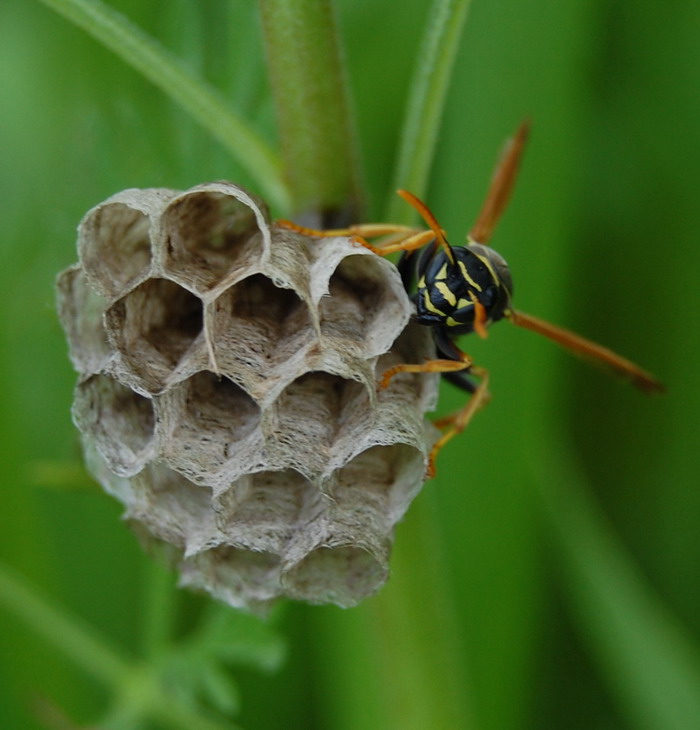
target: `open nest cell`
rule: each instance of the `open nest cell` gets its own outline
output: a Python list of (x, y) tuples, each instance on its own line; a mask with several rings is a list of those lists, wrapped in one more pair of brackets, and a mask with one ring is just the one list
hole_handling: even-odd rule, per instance
[(162, 453), (170, 465), (192, 475), (198, 474), (198, 480), (205, 479), (221, 472), (225, 465), (236, 456), (241, 443), (258, 430), (260, 419), (260, 408), (245, 390), (227, 378), (207, 371), (202, 371), (192, 376), (172, 389), (168, 395), (163, 397), (163, 409), (169, 425), (167, 442)]
[(254, 274), (232, 286), (216, 299), (211, 324), (211, 330), (215, 359), (220, 371), (245, 371), (249, 374), (263, 376), (298, 356), (313, 340), (315, 336), (307, 304), (292, 290), (278, 287), (266, 275)]
[(305, 477), (290, 468), (278, 471), (264, 471), (251, 474), (239, 480), (217, 498), (216, 503), (218, 525), (229, 541), (249, 549), (274, 553), (283, 556), (292, 535), (298, 528), (305, 508), (311, 501), (320, 500), (321, 496)]
[(280, 595), (280, 577), (281, 562), (278, 555), (268, 552), (261, 552), (229, 545), (221, 545), (187, 558), (180, 563), (181, 583), (192, 588), (203, 590), (235, 607), (260, 608)]
[(335, 342), (350, 341), (357, 343), (370, 356), (378, 354), (387, 347), (387, 325), (402, 323), (394, 332), (394, 338), (401, 331), (403, 324), (403, 308), (400, 297), (405, 295), (396, 291), (388, 279), (383, 264), (375, 257), (359, 254), (344, 257), (329, 279), (329, 295), (322, 298), (319, 304), (322, 334)]
[(118, 202), (112, 202), (96, 208), (81, 222), (79, 244), (82, 264), (90, 279), (105, 297), (112, 298), (121, 294), (137, 281), (146, 275), (151, 264), (150, 221), (149, 217), (140, 211)]
[(290, 383), (279, 396), (274, 406), (275, 418), (271, 422), (271, 428), (267, 444), (268, 448), (286, 458), (290, 466), (304, 473), (322, 473), (340, 435), (349, 431), (359, 423), (366, 423), (369, 406), (367, 390), (359, 382), (324, 372), (308, 372)]
[(107, 375), (95, 375), (77, 386), (73, 410), (76, 423), (82, 432), (88, 434), (111, 468), (119, 475), (131, 475), (141, 470), (150, 456), (155, 432), (155, 416), (152, 400), (137, 393)]
[(205, 486), (195, 484), (177, 472), (160, 464), (149, 466), (133, 478), (132, 484), (140, 506), (137, 510), (129, 510), (128, 519), (138, 521), (145, 526), (150, 534), (187, 552), (196, 551), (220, 542), (212, 508), (212, 490)]
[(262, 253), (261, 234), (254, 211), (235, 197), (212, 191), (191, 192), (173, 201), (164, 213), (163, 222), (167, 244), (165, 270), (185, 280), (200, 292), (210, 290), (223, 280), (248, 267)]
[(112, 354), (107, 337), (103, 320), (106, 304), (105, 298), (101, 296), (87, 283), (84, 271), (77, 267), (72, 267), (62, 272), (57, 283), (59, 295), (59, 315), (68, 339), (71, 359), (76, 370), (84, 375), (100, 371)]
[(287, 592), (296, 599), (318, 604), (325, 603), (333, 603), (343, 607), (350, 607), (376, 592), (386, 580), (388, 572), (385, 557), (374, 555), (370, 551), (352, 544), (339, 545), (320, 545), (314, 549), (298, 563), (284, 574), (283, 583)]
[(177, 284), (166, 279), (154, 278), (146, 281), (116, 303), (107, 311), (106, 320), (108, 332), (124, 363), (138, 376), (149, 391), (158, 392), (175, 369), (202, 333), (203, 321), (203, 305), (199, 298)]

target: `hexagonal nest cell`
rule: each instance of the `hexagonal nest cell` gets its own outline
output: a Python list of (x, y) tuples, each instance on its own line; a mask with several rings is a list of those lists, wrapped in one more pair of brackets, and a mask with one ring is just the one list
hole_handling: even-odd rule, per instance
[(261, 234), (254, 211), (248, 206), (230, 195), (211, 191), (202, 191), (179, 197), (169, 205), (164, 215), (164, 225), (167, 242), (165, 268), (176, 276), (183, 271), (187, 271), (189, 281), (200, 291), (205, 292), (250, 263), (251, 259), (260, 256), (262, 249)]
[(116, 296), (145, 274), (149, 268), (151, 263), (150, 218), (142, 212), (120, 202), (112, 202), (96, 208), (81, 223), (79, 240), (81, 257), (81, 262), (88, 276), (100, 293), (107, 297)]
[(155, 417), (153, 402), (112, 378), (105, 375), (95, 375), (77, 386), (73, 410), (75, 422), (81, 431), (90, 433), (93, 441), (109, 465), (118, 475), (129, 476), (139, 472), (154, 453)]
[(252, 391), (260, 392), (260, 383), (272, 376), (274, 372), (284, 369), (289, 361), (300, 356), (314, 344), (316, 339), (308, 306), (295, 291), (276, 286), (269, 278), (261, 274), (253, 274), (231, 287), (218, 297), (214, 303), (211, 319), (211, 336), (215, 361), (217, 369), (231, 377), (239, 373), (246, 373), (249, 377), (245, 382)]
[(168, 378), (199, 337), (203, 335), (203, 305), (199, 298), (176, 283), (163, 278), (150, 278), (112, 305), (106, 314), (107, 331), (115, 347), (120, 353), (124, 364), (142, 381), (145, 388), (152, 392), (160, 391)]
[(386, 350), (382, 336), (381, 319), (392, 320), (400, 317), (403, 306), (402, 297), (388, 281), (380, 258), (357, 254), (343, 259), (332, 274), (329, 281), (329, 296), (322, 299), (320, 305), (321, 325), (323, 334), (335, 341), (358, 341), (372, 356)]
[(65, 328), (70, 350), (71, 360), (76, 370), (82, 374), (90, 374), (101, 370), (106, 364), (112, 354), (104, 325), (104, 313), (107, 305), (105, 299), (88, 284), (84, 271), (79, 267), (75, 266), (67, 269), (58, 277), (57, 286), (60, 295), (59, 316)]
[(162, 455), (168, 465), (199, 483), (207, 483), (214, 487), (232, 482), (236, 477), (247, 472), (252, 454), (260, 448), (260, 425), (261, 409), (247, 392), (227, 378), (204, 370), (196, 374), (163, 395), (160, 401), (167, 436), (163, 444)]
[(387, 390), (375, 391), (382, 368), (411, 357), (433, 357), (430, 330), (408, 324), (412, 310), (395, 267), (346, 237), (312, 238), (269, 224), (265, 207), (239, 186), (217, 181), (183, 192), (161, 189), (123, 191), (90, 211), (79, 226), (79, 263), (63, 272), (58, 283), (59, 311), (79, 377), (74, 406), (75, 422), (81, 432), (88, 466), (104, 489), (124, 504), (126, 520), (146, 543), (163, 546), (180, 573), (182, 584), (202, 590), (234, 606), (260, 611), (281, 597), (351, 606), (379, 589), (386, 579), (393, 529), (420, 488), (434, 435), (422, 416), (435, 400), (436, 378), (400, 375)]

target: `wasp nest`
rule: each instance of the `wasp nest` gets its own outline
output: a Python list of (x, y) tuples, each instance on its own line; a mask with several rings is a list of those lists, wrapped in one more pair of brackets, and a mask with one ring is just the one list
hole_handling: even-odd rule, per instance
[(71, 359), (79, 375), (72, 414), (82, 434), (89, 468), (105, 489), (126, 506), (125, 517), (147, 541), (168, 544), (184, 585), (203, 589), (234, 606), (261, 607), (280, 596), (352, 606), (385, 582), (393, 529), (420, 488), (433, 432), (422, 417), (435, 403), (436, 377), (406, 374), (396, 377), (389, 388), (377, 393), (377, 376), (394, 364), (428, 359), (432, 349), (428, 330), (409, 323), (412, 308), (394, 266), (346, 237), (310, 238), (270, 223), (265, 206), (238, 186), (223, 182), (201, 185), (184, 192), (165, 189), (125, 190), (92, 209), (79, 225), (79, 263), (62, 272), (58, 283), (60, 316), (70, 344)]

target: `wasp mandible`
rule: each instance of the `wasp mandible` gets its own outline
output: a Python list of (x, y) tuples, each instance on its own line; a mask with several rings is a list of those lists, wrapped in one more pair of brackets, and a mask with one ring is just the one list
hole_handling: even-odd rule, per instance
[[(402, 255), (397, 265), (405, 287), (416, 307), (415, 322), (432, 328), (438, 358), (419, 364), (401, 364), (386, 370), (380, 381), (380, 387), (387, 387), (391, 379), (399, 373), (439, 372), (450, 382), (471, 394), (471, 398), (461, 410), (434, 423), (444, 432), (429, 454), (428, 476), (434, 476), (436, 456), (449, 440), (466, 428), (475, 413), (489, 401), (489, 373), (456, 345), (455, 338), (474, 332), (485, 339), (489, 325), (502, 319), (546, 337), (572, 352), (602, 364), (628, 380), (642, 392), (662, 392), (665, 388), (654, 376), (611, 350), (574, 333), (512, 308), (513, 284), (510, 270), (504, 258), (488, 245), (497, 223), (504, 211), (512, 192), (529, 129), (525, 121), (506, 145), (494, 172), (485, 201), (475, 224), (468, 234), (466, 245), (450, 245), (445, 233), (428, 207), (410, 192), (400, 189), (397, 193), (418, 211), (429, 229), (425, 230), (393, 224), (361, 224), (342, 229), (320, 231), (302, 227), (288, 221), (279, 221), (283, 225), (311, 236), (329, 236), (348, 235), (378, 255), (384, 256), (400, 251)], [(367, 239), (387, 237), (382, 245), (372, 245)], [(414, 253), (419, 249), (424, 249), (419, 256)]]

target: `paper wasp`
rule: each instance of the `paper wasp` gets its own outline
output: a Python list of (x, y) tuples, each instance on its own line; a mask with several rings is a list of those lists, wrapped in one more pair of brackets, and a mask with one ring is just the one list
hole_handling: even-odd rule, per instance
[[(434, 475), (436, 455), (450, 439), (466, 428), (474, 414), (489, 401), (488, 386), (490, 374), (456, 345), (455, 338), (473, 332), (485, 339), (489, 325), (501, 319), (549, 338), (570, 351), (602, 364), (647, 393), (664, 391), (664, 387), (655, 377), (635, 364), (606, 348), (567, 330), (512, 308), (513, 282), (507, 262), (488, 243), (509, 199), (515, 180), (528, 132), (528, 123), (523, 123), (507, 144), (493, 175), (486, 199), (475, 224), (467, 236), (467, 245), (451, 245), (435, 217), (424, 203), (407, 191), (399, 190), (398, 194), (417, 210), (430, 230), (422, 230), (393, 224), (360, 224), (343, 229), (322, 231), (304, 228), (283, 220), (283, 225), (313, 236), (349, 235), (382, 257), (401, 250), (398, 268), (404, 284), (416, 307), (415, 321), (432, 328), (438, 358), (419, 364), (401, 364), (387, 370), (381, 378), (380, 387), (387, 387), (391, 379), (399, 373), (440, 372), (449, 381), (471, 394), (469, 402), (457, 413), (435, 422), (444, 432), (430, 451), (428, 476)], [(367, 239), (388, 236), (383, 245), (371, 245)], [(421, 255), (413, 254), (422, 247)]]

